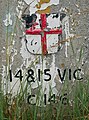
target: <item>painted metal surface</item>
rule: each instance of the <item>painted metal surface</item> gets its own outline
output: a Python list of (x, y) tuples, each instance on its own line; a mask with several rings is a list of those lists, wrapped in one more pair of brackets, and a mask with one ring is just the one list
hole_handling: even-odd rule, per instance
[[(50, 89), (51, 89), (53, 94), (57, 95), (58, 93), (56, 86), (57, 85), (55, 81), (56, 77), (58, 76), (56, 64), (56, 55), (54, 54), (51, 55), (51, 63), (50, 61), (48, 62), (48, 56), (44, 56), (42, 59), (42, 56), (37, 54), (45, 54), (56, 53), (58, 50), (58, 34), (62, 34), (62, 29), (56, 28), (59, 27), (60, 27), (60, 14), (57, 18), (53, 16), (57, 15), (55, 14), (50, 14), (46, 19), (46, 14), (37, 14), (37, 21), (35, 21), (39, 24), (30, 28), (25, 31), (26, 35), (26, 39), (22, 38), (21, 43), (22, 47), (21, 45), (20, 51), (19, 51), (22, 58), (22, 63), (20, 67), (17, 67), (15, 71), (17, 72), (20, 69), (26, 68), (24, 69), (24, 73), (28, 72), (26, 70), (30, 68), (28, 67), (32, 65), (33, 62), (33, 67), (31, 67), (34, 71), (35, 77), (38, 73), (38, 69), (40, 69), (42, 71), (46, 70), (44, 69), (49, 69), (50, 71), (51, 76), (51, 80), (49, 81), (43, 81), (48, 77), (47, 75), (43, 75), (41, 80), (38, 86), (38, 78), (35, 78), (35, 82), (31, 82), (30, 85), (27, 83), (26, 77), (24, 74), (24, 78), (22, 82), (24, 83), (24, 87), (28, 84), (28, 93), (32, 94), (31, 91), (31, 89), (39, 89), (39, 86), (40, 85), (43, 87), (40, 89), (41, 95), (46, 94), (47, 94), (47, 98), (48, 100)], [(12, 76), (13, 80), (10, 84), (10, 85), (9, 89), (11, 90), (13, 88), (12, 94), (15, 95), (19, 92), (20, 86), (20, 80), (19, 80), (13, 76), (15, 75), (12, 73)], [(37, 11), (39, 9), (34, 9), (34, 5), (35, 7), (37, 3), (38, 5), (37, 0), (34, 4), (34, 1), (30, 6), (29, 11), (30, 9), (30, 14), (31, 14)], [(57, 4), (58, 4), (59, 1), (57, 0), (57, 2), (51, 1), (53, 2), (49, 4), (47, 3), (42, 4), (40, 10), (45, 9), (48, 5)], [(67, 26), (68, 30), (63, 29), (66, 33), (66, 36), (69, 36), (69, 28), (68, 27), (70, 26)], [(22, 10), (21, 8), (20, 12), (16, 9), (18, 13), (18, 18), (20, 18), (22, 13)], [(20, 5), (22, 4), (22, 8), (23, 8), (23, 3), (19, 2), (18, 3), (17, 7), (21, 7)], [(62, 83), (60, 79), (61, 78), (58, 78), (58, 82), (61, 84)], [(28, 3), (26, 4), (30, 4), (31, 1), (26, 1), (26, 0), (24, 1)], [(40, 24), (39, 19), (41, 19), (41, 23)], [(18, 53), (17, 52), (15, 56), (17, 56)], [(68, 22), (70, 21), (67, 21), (68, 25), (69, 24)], [(67, 57), (67, 53), (66, 51), (66, 55)], [(37, 63), (35, 62), (36, 60), (37, 62)], [(48, 67), (47, 64), (47, 62), (48, 63)], [(23, 33), (24, 35), (24, 30)], [(36, 54), (38, 55), (33, 55)], [(13, 65), (13, 60), (12, 63)], [(67, 30), (68, 32), (66, 32)], [(13, 70), (11, 71), (13, 72)], [(13, 87), (14, 85), (14, 89)], [(53, 46), (55, 47), (52, 47)], [(14, 57), (13, 58), (14, 60)], [(60, 70), (61, 72), (61, 69)]]

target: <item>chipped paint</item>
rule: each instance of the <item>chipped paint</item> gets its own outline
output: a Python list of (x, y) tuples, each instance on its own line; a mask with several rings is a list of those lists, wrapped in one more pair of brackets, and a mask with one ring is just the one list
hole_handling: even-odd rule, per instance
[[(23, 1), (27, 2), (25, 3), (29, 5), (31, 2), (30, 8), (29, 8), (31, 13), (33, 13), (37, 12), (37, 10), (44, 10), (45, 9), (49, 6), (54, 5), (52, 4), (57, 5), (59, 2), (59, 0), (55, 0), (55, 3), (54, 0), (49, 0), (51, 1), (46, 2), (42, 0), (44, 2), (41, 3), (41, 0), (35, 1), (37, 0), (30, 0), (32, 1), (26, 0)], [(37, 6), (40, 6), (40, 8), (35, 7)], [(40, 2), (41, 4), (39, 4)], [(43, 12), (44, 11), (42, 11), (42, 12)]]
[(10, 25), (12, 25), (12, 23), (11, 14), (9, 12), (7, 15), (6, 13), (6, 18), (7, 19), (3, 20), (4, 24), (6, 27)]
[[(47, 68), (47, 64), (46, 66), (47, 60), (45, 55), (43, 60), (42, 56), (36, 56), (30, 53), (31, 52), (34, 50), (36, 54), (39, 49), (41, 51), (39, 52), (41, 55), (42, 50), (41, 49), (41, 38), (36, 36), (27, 35), (26, 37), (27, 41), (27, 45), (28, 49), (30, 48), (29, 53), (26, 47), (26, 42), (24, 38), (22, 38), (21, 43), (22, 43), (22, 47), (20, 49), (20, 53), (22, 57), (23, 61), (23, 64), (21, 65), (21, 69), (24, 65), (27, 70), (32, 63), (34, 63), (32, 64), (36, 67), (35, 68), (33, 67), (34, 72), (35, 70), (35, 75), (37, 74), (37, 70), (40, 69), (43, 71), (43, 70)], [(52, 54), (52, 63), (50, 63), (50, 73), (52, 78), (53, 79), (47, 82), (43, 80), (38, 84), (37, 78), (36, 80), (35, 78), (35, 83), (31, 83), (31, 88), (35, 89), (39, 87), (40, 84), (42, 87), (41, 92), (45, 94), (47, 94), (47, 98), (49, 96), (50, 88), (51, 86), (52, 93), (56, 95), (57, 95), (58, 92), (56, 88), (56, 84), (55, 80), (57, 75), (57, 67), (55, 65), (55, 54)], [(47, 39), (48, 39), (47, 43), (47, 47), (49, 51), (49, 53), (52, 53), (56, 51), (57, 53), (58, 46), (53, 48), (50, 47), (58, 43), (58, 36), (52, 35), (47, 35)], [(48, 27), (51, 28), (57, 27), (60, 26), (61, 22), (59, 21), (60, 17), (60, 14), (58, 18), (59, 19), (54, 18), (52, 22), (53, 15), (50, 15), (47, 20), (48, 24), (49, 23)], [(19, 18), (21, 18), (21, 17), (23, 6), (24, 5), (23, 2), (19, 1), (21, 2), (18, 1), (18, 7), (17, 5), (16, 10), (18, 14)], [(16, 86), (13, 90), (14, 95), (16, 92), (17, 94), (18, 88), (19, 90), (20, 82), (15, 80), (13, 80), (15, 81), (11, 83), (11, 87), (12, 86), (17, 82), (15, 86)], [(34, 4), (34, 1), (30, 6), (30, 12), (32, 13), (36, 12), (37, 8), (35, 10), (34, 7), (37, 3), (36, 0)], [(65, 30), (66, 36), (66, 38), (70, 36), (68, 36), (69, 32), (69, 27), (68, 30), (67, 29)], [(48, 5), (45, 4), (43, 5), (42, 6), (43, 9), (47, 7)], [(14, 57), (17, 53), (12, 57), (12, 64), (14, 60)], [(42, 78), (43, 79), (47, 77), (48, 76), (43, 75)], [(49, 5), (50, 5), (54, 4), (53, 0)], [(37, 63), (35, 63), (36, 58), (39, 62)], [(30, 2), (28, 1), (24, 1), (28, 4), (31, 4), (27, 2)], [(67, 21), (68, 25), (66, 25), (68, 28), (69, 23)], [(59, 82), (61, 83), (61, 81), (59, 78)], [(57, 4), (56, 2), (57, 5), (59, 1), (57, 0)], [(16, 71), (19, 69), (18, 67)], [(53, 21), (55, 21), (56, 19), (56, 22)], [(53, 26), (50, 25), (52, 24)], [(24, 37), (24, 32), (23, 35)], [(22, 4), (22, 8), (21, 6)], [(52, 40), (53, 38), (53, 42)], [(15, 51), (14, 49), (13, 51)], [(13, 79), (15, 79), (14, 77)], [(35, 44), (36, 43), (38, 44)]]
[[(44, 81), (44, 77), (46, 79), (47, 76), (46, 75), (42, 75), (41, 77), (41, 81), (37, 81), (39, 80), (36, 78), (35, 78), (35, 82), (31, 83), (31, 88), (34, 89), (38, 88), (41, 84), (42, 88), (41, 91), (40, 89), (41, 94), (46, 94), (48, 99), (50, 91), (50, 88), (52, 90), (52, 94), (53, 94), (57, 95), (58, 91), (57, 92), (56, 86), (55, 79), (57, 75), (57, 69), (55, 65), (55, 54), (53, 54), (52, 57), (52, 63), (50, 65), (50, 69), (49, 67), (51, 76), (52, 79), (49, 81)], [(29, 53), (29, 57), (26, 56), (27, 52), (28, 53), (26, 50), (25, 52), (24, 46), (24, 42), (23, 40), (21, 51), (20, 52), (23, 57), (24, 61), (26, 61), (25, 65), (27, 69), (32, 62), (33, 62), (34, 66), (33, 68), (32, 66), (33, 71), (35, 71), (35, 76), (36, 76), (38, 69), (42, 70), (43, 71), (48, 67), (46, 66), (47, 60), (45, 56), (43, 60), (42, 56), (39, 56), (37, 57), (40, 62), (38, 63), (36, 63), (34, 62), (36, 58), (35, 59), (35, 55), (32, 55)], [(30, 57), (30, 61), (28, 60)], [(59, 82), (61, 83), (60, 79)], [(24, 62), (23, 63), (24, 65)]]
[[(70, 34), (69, 29), (69, 17), (67, 16), (65, 17), (64, 18), (62, 22), (62, 28), (64, 32), (65, 33), (63, 33), (66, 39), (70, 39), (69, 38), (74, 36), (74, 34)], [(68, 42), (65, 42), (65, 56), (68, 57), (68, 46), (70, 45), (70, 41), (66, 41)]]
[(17, 15), (19, 19), (21, 19), (22, 11), (24, 7), (24, 2), (22, 1), (18, 1), (18, 4), (16, 8)]
[[(51, 78), (53, 78), (49, 81), (44, 81), (44, 77), (46, 79), (47, 76), (42, 74), (41, 78), (41, 82), (40, 80), (39, 82), (37, 77), (35, 78), (35, 82), (34, 82), (30, 84), (32, 89), (36, 89), (40, 86), (42, 86), (42, 90), (41, 88), (40, 91), (42, 95), (45, 94), (47, 95), (47, 99), (48, 99), (50, 91), (51, 88), (52, 95), (53, 94), (57, 95), (58, 93), (58, 91), (56, 87), (56, 83), (55, 81), (57, 74), (58, 76), (57, 69), (58, 69), (55, 65), (55, 54), (52, 54), (52, 62), (50, 63), (47, 63), (50, 65), (49, 69), (50, 69)], [(33, 66), (32, 68), (34, 72), (35, 70), (35, 77), (37, 74), (38, 69), (42, 70), (43, 72), (46, 68), (47, 70), (47, 64), (45, 63), (49, 62), (47, 61), (47, 57), (45, 55), (43, 59), (41, 55), (36, 56), (30, 53), (28, 53), (28, 52), (25, 48), (25, 43), (23, 38), (22, 42), (22, 46), (20, 52), (21, 55), (23, 59), (23, 65), (21, 66), (26, 66), (24, 67), (28, 69), (31, 64), (33, 63), (34, 68)], [(62, 83), (62, 82), (59, 77), (59, 80), (58, 80), (61, 85)], [(36, 64), (35, 60), (38, 61)], [(29, 88), (28, 91), (29, 93)]]
[(60, 13), (57, 18), (53, 16), (56, 16), (56, 12), (55, 14), (52, 14), (47, 17), (47, 21), (48, 25), (47, 27), (50, 28), (55, 28), (60, 27), (61, 24), (60, 19)]
[[(48, 62), (47, 59), (48, 56), (44, 56), (44, 59), (42, 55), (38, 55), (30, 54), (33, 53), (33, 49), (35, 54), (39, 52), (39, 54), (43, 53), (42, 52), (41, 47), (41, 37), (40, 37), (36, 35), (32, 36), (33, 35), (26, 35), (27, 43), (27, 48), (26, 47), (26, 42), (25, 38), (22, 38), (21, 43), (22, 45), (20, 49), (20, 54), (22, 58), (23, 64), (18, 68), (14, 71), (16, 72), (20, 69), (22, 69), (24, 73), (28, 71), (24, 70), (23, 69), (23, 65), (25, 69), (31, 68), (30, 67), (33, 62), (33, 66), (35, 67), (32, 67), (35, 72), (35, 77), (37, 74), (38, 69), (42, 70), (43, 71), (48, 68), (46, 63)], [(42, 80), (41, 82), (40, 80), (38, 85), (38, 80), (39, 79), (35, 78), (35, 82), (33, 84), (32, 82), (30, 87), (28, 83), (28, 85), (30, 89), (28, 89), (28, 93), (31, 93), (31, 88), (34, 89), (38, 89), (39, 85), (42, 86), (41, 93), (42, 94), (47, 94), (47, 99), (48, 99), (50, 91), (51, 88), (52, 95), (53, 94), (57, 95), (58, 93), (58, 91), (56, 87), (56, 83), (55, 80), (58, 75), (57, 70), (58, 69), (60, 69), (55, 66), (55, 62), (56, 56), (55, 54), (52, 54), (52, 62), (50, 63), (48, 63), (50, 67), (49, 66), (51, 77), (52, 79), (49, 81), (44, 81), (44, 78), (48, 77), (46, 75), (42, 75)], [(58, 35), (53, 35), (49, 34), (48, 36), (47, 34), (47, 44), (48, 54), (57, 52), (58, 48)], [(13, 81), (8, 85), (10, 86), (9, 89), (12, 90), (12, 94), (15, 95), (18, 93), (21, 86), (20, 85), (20, 80), (16, 79), (14, 76), (13, 71), (12, 73), (12, 77)], [(52, 28), (59, 27), (61, 23), (60, 20), (60, 14), (58, 18), (56, 18), (52, 19), (55, 14), (51, 14), (47, 19), (48, 24), (48, 28)], [(16, 8), (18, 18), (21, 18), (23, 7), (24, 9), (24, 3), (22, 1), (18, 1), (18, 4)], [(65, 28), (64, 31), (66, 35), (66, 39), (70, 37), (69, 28), (69, 20), (68, 16), (67, 16), (64, 21)], [(11, 46), (9, 46), (8, 53), (13, 55), (11, 57), (11, 65), (9, 66), (12, 66), (14, 61), (14, 57), (18, 54), (16, 49), (12, 49), (12, 52), (11, 50)], [(31, 4), (29, 9), (30, 9), (31, 14), (37, 11), (37, 10), (38, 9), (33, 7), (37, 4), (37, 0), (34, 4), (34, 2)], [(57, 0), (58, 1), (54, 3), (54, 2), (55, 1), (51, 0), (51, 3), (47, 4), (44, 4), (40, 6), (43, 7), (39, 10), (45, 9), (49, 4), (49, 6), (53, 4), (57, 4), (60, 2)], [(66, 42), (65, 45), (65, 53), (66, 57), (68, 57), (67, 52), (68, 42)], [(23, 84), (24, 82), (24, 88), (27, 83), (28, 82), (24, 79)], [(28, 4), (30, 4), (31, 1), (26, 0), (24, 1)], [(61, 85), (62, 82), (59, 77), (58, 81)], [(36, 16), (38, 16), (37, 21), (38, 23), (39, 21), (39, 15)], [(54, 45), (57, 45), (54, 48), (50, 47)], [(40, 28), (40, 25), (36, 27), (39, 28)], [(29, 53), (27, 49), (28, 48), (30, 52)], [(37, 60), (38, 63), (34, 62)], [(8, 25), (10, 24), (11, 26), (11, 21)], [(11, 15), (9, 18), (11, 19)], [(23, 35), (24, 37), (24, 33), (23, 31)], [(27, 77), (23, 77), (25, 78)], [(60, 70), (61, 72), (61, 69)]]

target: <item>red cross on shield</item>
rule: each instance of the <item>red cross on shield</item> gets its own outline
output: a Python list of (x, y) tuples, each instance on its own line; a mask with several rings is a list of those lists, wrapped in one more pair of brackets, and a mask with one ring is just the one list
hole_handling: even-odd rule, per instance
[[(28, 42), (27, 46), (30, 52), (34, 54), (42, 54), (44, 55), (57, 52), (58, 48), (58, 35), (61, 34), (62, 34), (62, 30), (60, 27), (60, 29), (58, 28), (48, 29), (47, 26), (46, 14), (41, 14), (40, 17), (41, 23), (41, 27), (39, 28), (30, 28), (26, 30), (26, 38)], [(55, 47), (52, 48), (53, 44)]]

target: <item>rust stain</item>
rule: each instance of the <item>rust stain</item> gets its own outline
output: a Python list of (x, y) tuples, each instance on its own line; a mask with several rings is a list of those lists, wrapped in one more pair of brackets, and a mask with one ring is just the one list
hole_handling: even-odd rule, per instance
[(65, 64), (63, 62), (61, 65), (61, 68), (64, 68), (65, 66)]

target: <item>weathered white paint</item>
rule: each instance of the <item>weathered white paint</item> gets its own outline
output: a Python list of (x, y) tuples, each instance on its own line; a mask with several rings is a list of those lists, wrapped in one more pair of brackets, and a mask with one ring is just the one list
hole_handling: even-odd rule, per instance
[(21, 19), (22, 11), (24, 7), (24, 2), (22, 1), (18, 1), (18, 4), (16, 8), (17, 15), (19, 19)]
[[(34, 35), (34, 38), (33, 35), (27, 35), (26, 38), (28, 42), (27, 43), (27, 47), (30, 52), (34, 54), (41, 54), (42, 52), (41, 41), (41, 37), (40, 35), (36, 36), (38, 35)], [(58, 35), (47, 35), (47, 46), (49, 55), (51, 53), (56, 53), (58, 49), (58, 44), (57, 46), (58, 40)], [(47, 17), (47, 21), (48, 25), (47, 28), (52, 28), (59, 27), (60, 25), (60, 14), (58, 18), (53, 18), (53, 16), (57, 15), (55, 14), (51, 14), (51, 15)], [(30, 14), (35, 13), (38, 9), (37, 10), (36, 6), (40, 0), (39, 1), (35, 0), (30, 0), (32, 1), (27, 0), (23, 0), (28, 4), (30, 4), (29, 10), (30, 12)], [(24, 4), (22, 1), (18, 1), (18, 6), (16, 8), (17, 14), (19, 18), (21, 18), (22, 12), (22, 11)], [(52, 0), (48, 3), (46, 3), (42, 4), (41, 9), (45, 9), (46, 8), (50, 5), (55, 4), (56, 6), (59, 2), (59, 0), (56, 0), (55, 2)], [(38, 13), (37, 15), (37, 22), (39, 25), (36, 26), (36, 28), (40, 28), (39, 20), (40, 19), (40, 15)], [(50, 47), (54, 45), (56, 47)], [(34, 43), (38, 42), (37, 43), (37, 44)]]
[[(33, 63), (34, 65), (35, 66), (31, 68), (35, 71), (35, 77), (37, 74), (38, 69), (41, 69), (43, 72), (47, 67), (47, 63), (46, 65), (47, 61), (47, 57), (45, 55), (43, 59), (42, 56), (31, 54), (32, 53), (37, 53), (40, 54), (42, 53), (41, 46), (41, 37), (40, 35), (36, 35), (32, 36), (33, 35), (27, 35), (26, 38), (28, 42), (27, 41), (27, 46), (29, 50), (31, 53), (27, 51), (25, 42), (24, 37), (21, 42), (22, 44), (22, 46), (20, 50), (20, 53), (22, 57), (23, 63), (15, 72), (19, 71), (18, 70), (23, 68), (23, 66), (27, 69), (29, 68), (30, 70), (29, 66)], [(50, 68), (49, 66), (51, 77), (52, 79), (49, 81), (48, 82), (44, 81), (44, 78), (48, 77), (47, 76), (42, 74), (42, 78), (40, 82), (38, 80), (36, 76), (35, 78), (35, 82), (31, 83), (31, 87), (28, 83), (28, 92), (31, 93), (31, 88), (33, 88), (34, 89), (39, 87), (40, 84), (42, 87), (42, 89), (40, 91), (42, 95), (45, 94), (47, 95), (47, 100), (49, 96), (50, 89), (51, 87), (52, 94), (53, 94), (57, 95), (58, 93), (57, 88), (56, 90), (56, 86), (55, 79), (58, 74), (57, 69), (57, 67), (55, 65), (55, 54), (52, 54), (52, 61), (50, 64)], [(48, 54), (57, 52), (58, 46), (58, 35), (54, 35), (56, 34), (52, 35), (47, 35), (47, 44)], [(13, 72), (12, 73), (13, 80), (9, 85), (9, 89), (12, 90), (12, 94), (15, 95), (18, 93), (21, 86), (20, 85), (20, 80), (14, 77)], [(58, 19), (55, 18), (52, 20), (53, 15), (52, 15), (48, 17), (47, 21), (49, 24), (48, 28), (52, 28), (60, 26), (60, 22), (58, 17)], [(64, 19), (65, 29), (66, 38), (70, 37), (69, 36), (69, 24), (68, 17)], [(23, 5), (23, 3), (22, 2), (18, 2), (18, 5), (16, 9), (19, 17), (20, 18), (22, 13)], [(31, 4), (30, 8), (31, 12), (31, 14), (35, 12), (38, 9), (34, 9), (34, 7), (37, 3), (37, 1), (34, 2), (36, 3)], [(54, 3), (54, 1), (52, 0), (50, 4), (44, 4), (44, 8), (42, 4), (42, 6), (43, 10), (46, 6), (50, 5), (55, 4), (58, 4), (59, 1), (58, 0)], [(13, 53), (12, 60), (12, 65), (14, 60), (14, 56), (17, 55), (17, 50), (13, 49), (14, 55)], [(24, 88), (27, 83), (26, 79), (24, 79), (23, 83)], [(68, 44), (66, 42), (66, 50), (65, 48), (66, 58), (67, 56), (67, 46)], [(24, 1), (28, 4), (32, 1), (28, 0), (26, 0)], [(6, 76), (4, 75), (5, 71), (5, 65), (4, 67), (3, 76)], [(26, 69), (25, 71), (24, 69), (23, 73), (27, 73)], [(61, 85), (61, 81), (59, 77), (59, 82)], [(26, 78), (26, 74), (24, 74), (24, 78)], [(39, 14), (38, 16), (38, 23), (39, 21)], [(36, 59), (38, 62), (37, 64), (35, 61)], [(56, 47), (51, 47), (51, 46), (55, 46)], [(20, 11), (19, 10), (20, 7), (21, 7)], [(22, 5), (22, 7), (20, 6), (21, 5)], [(12, 89), (13, 87), (13, 91)], [(34, 52), (33, 51), (34, 49)]]
[(9, 12), (7, 15), (6, 13), (6, 18), (7, 19), (3, 20), (4, 24), (6, 27), (10, 25), (12, 25), (12, 23), (11, 14)]
[(56, 12), (55, 14), (51, 14), (51, 15), (47, 17), (47, 21), (48, 25), (47, 27), (49, 28), (53, 28), (60, 27), (61, 22), (60, 21), (60, 14), (58, 18), (55, 17), (55, 18), (52, 17), (56, 15)]
[[(62, 24), (65, 36), (66, 39), (70, 38), (69, 37), (69, 17), (67, 16), (63, 19)], [(68, 52), (67, 50), (68, 44), (68, 42), (65, 42), (65, 56), (68, 57), (68, 53), (67, 55)]]
[[(44, 77), (45, 79), (49, 76), (43, 75), (41, 77), (41, 81), (39, 82), (37, 78), (35, 81), (36, 82), (31, 84), (31, 88), (33, 88), (34, 89), (39, 87), (40, 84), (42, 87), (42, 89), (40, 89), (41, 94), (40, 98), (43, 94), (46, 94), (47, 95), (47, 99), (48, 101), (50, 90), (52, 95), (53, 94), (57, 95), (58, 92), (56, 88), (56, 84), (55, 81), (54, 81), (57, 74), (55, 64), (55, 56), (54, 54), (52, 60), (53, 58), (53, 60), (51, 64), (49, 70), (50, 68), (51, 80), (47, 82), (45, 80), (44, 82)], [(36, 65), (37, 64), (33, 64), (35, 65), (34, 72), (36, 69), (36, 73), (34, 74), (37, 74), (37, 70), (40, 69), (43, 71), (44, 71), (44, 69), (48, 68), (46, 66), (46, 61), (47, 63), (46, 56), (43, 60), (43, 64), (42, 62), (42, 58), (40, 55), (40, 63)], [(43, 70), (42, 69), (43, 67)]]
[[(52, 79), (49, 81), (48, 82), (44, 81), (44, 78), (48, 77), (47, 76), (42, 74), (40, 83), (38, 80), (37, 73), (38, 69), (42, 70), (43, 72), (45, 68), (46, 70), (47, 68), (47, 59), (45, 55), (43, 59), (41, 55), (36, 56), (30, 53), (28, 53), (28, 51), (26, 49), (25, 42), (23, 38), (22, 42), (22, 46), (20, 52), (21, 55), (23, 59), (23, 64), (20, 66), (25, 66), (27, 69), (32, 63), (33, 62), (34, 67), (31, 68), (35, 71), (35, 77), (36, 75), (35, 80), (35, 82), (33, 82), (32, 81), (31, 86), (28, 84), (28, 92), (31, 93), (30, 88), (31, 87), (31, 88), (35, 89), (39, 87), (40, 84), (42, 87), (41, 91), (40, 89), (41, 95), (46, 94), (47, 96), (47, 98), (48, 100), (50, 89), (51, 86), (52, 94), (53, 94), (57, 95), (58, 93), (57, 88), (56, 90), (56, 85), (55, 81), (54, 81), (58, 73), (57, 72), (57, 68), (55, 66), (55, 54), (52, 54), (52, 63), (50, 63), (50, 68), (49, 66), (51, 77)], [(40, 62), (36, 63), (35, 62), (36, 58), (38, 62), (39, 61)], [(60, 78), (59, 81), (61, 84)], [(35, 101), (34, 99), (33, 101)]]
[[(35, 13), (38, 9), (36, 8), (36, 6), (38, 4), (38, 2), (40, 2), (40, 0), (24, 0), (29, 5), (30, 4), (30, 11), (31, 11), (31, 13)], [(50, 0), (50, 2), (49, 3), (45, 3), (41, 5), (41, 8), (39, 10), (42, 10), (48, 7), (48, 6), (52, 5), (52, 4), (57, 5), (59, 3), (59, 0), (55, 0), (55, 1), (54, 0)], [(31, 3), (31, 4), (30, 4)]]
[[(21, 50), (20, 52), (23, 59), (23, 64), (20, 66), (25, 66), (27, 69), (31, 64), (33, 61), (34, 65), (33, 69), (35, 72), (35, 77), (37, 74), (38, 69), (41, 69), (43, 71), (48, 67), (46, 66), (47, 60), (45, 55), (44, 59), (41, 57), (43, 56), (36, 56), (32, 54), (31, 53), (36, 53), (40, 54), (42, 53), (41, 46), (41, 36), (39, 35), (26, 35), (27, 43), (28, 50), (31, 52), (30, 54), (28, 51), (27, 51), (24, 39), (22, 39), (22, 45)], [(56, 88), (56, 84), (55, 81), (54, 81), (58, 73), (57, 72), (57, 68), (55, 66), (55, 54), (53, 54), (52, 57), (52, 63), (50, 63), (50, 69), (49, 67), (51, 76), (52, 79), (49, 81), (48, 82), (44, 81), (44, 78), (48, 77), (47, 76), (42, 74), (42, 78), (40, 82), (38, 80), (36, 76), (35, 82), (31, 83), (31, 88), (33, 88), (34, 89), (39, 87), (40, 84), (42, 86), (41, 93), (42, 94), (47, 94), (47, 100), (49, 95), (50, 89), (51, 86), (52, 94), (58, 95), (57, 94), (58, 92)], [(48, 53), (53, 53), (57, 52), (58, 47), (57, 42), (58, 44), (58, 35), (54, 35), (56, 34), (52, 35), (47, 35), (47, 45)], [(50, 28), (59, 27), (60, 25), (59, 17), (58, 19), (56, 18), (52, 19), (53, 15), (52, 15), (47, 18), (47, 22), (49, 23), (48, 28)], [(34, 1), (30, 6), (30, 12), (31, 14), (36, 12), (37, 10), (38, 9), (33, 7), (37, 4), (37, 1)], [(54, 3), (55, 2), (52, 0), (50, 4), (46, 4), (42, 5), (42, 8), (40, 9), (43, 9), (47, 7), (48, 7), (48, 5), (56, 4), (55, 3), (58, 4), (59, 1), (58, 0)], [(37, 59), (40, 60), (40, 63), (35, 63), (36, 58)], [(24, 1), (28, 4), (30, 4), (31, 1), (26, 0)], [(36, 16), (38, 17), (37, 21), (39, 24), (39, 20), (40, 16), (38, 15)], [(52, 48), (51, 46), (56, 46)], [(60, 78), (59, 81), (61, 84)], [(33, 51), (34, 49), (34, 52)], [(43, 61), (43, 64), (42, 62)], [(29, 90), (28, 91), (29, 93)]]
[[(41, 35), (26, 35), (27, 44), (26, 42), (25, 47), (27, 46), (27, 50), (31, 53), (36, 54), (42, 54), (42, 50), (41, 41)], [(52, 53), (56, 53), (58, 50), (58, 35), (56, 34), (50, 34), (46, 36), (47, 40), (47, 48), (48, 54)]]
[[(19, 90), (20, 86), (20, 81), (19, 80), (14, 78), (13, 71), (12, 69), (12, 76), (13, 82), (10, 82), (9, 75), (9, 69), (11, 69), (14, 61), (14, 58), (17, 54), (17, 50), (13, 48), (11, 47), (13, 46), (8, 46), (7, 53), (9, 57), (11, 54), (10, 64), (8, 63), (9, 62), (4, 59), (2, 59), (2, 62), (7, 62), (8, 65), (7, 66), (3, 65), (2, 66), (3, 69), (2, 74), (2, 83), (3, 87), (2, 85), (3, 89), (5, 95), (8, 91), (8, 95), (9, 93), (12, 94), (12, 96), (16, 95), (18, 90)], [(3, 54), (5, 54), (5, 49), (3, 46)], [(15, 41), (14, 43), (14, 40), (12, 44), (14, 45)]]
[(34, 54), (42, 54), (42, 50), (41, 41), (41, 35), (26, 35), (27, 43), (27, 47), (30, 52)]
[[(64, 32), (66, 40), (70, 39), (69, 38), (74, 36), (74, 34), (70, 34), (69, 29), (69, 17), (67, 16), (63, 18), (65, 19), (62, 20), (62, 28)], [(68, 57), (68, 46), (70, 45), (70, 41), (66, 41), (68, 42), (65, 42), (65, 56)]]
[(47, 46), (48, 54), (52, 53), (56, 53), (58, 50), (58, 34), (51, 34), (47, 35)]
[(2, 82), (1, 80), (2, 84), (2, 88), (5, 95), (6, 90), (5, 86), (6, 88), (6, 82), (5, 75), (6, 77), (5, 73), (6, 73), (5, 67), (6, 66), (2, 65)]

